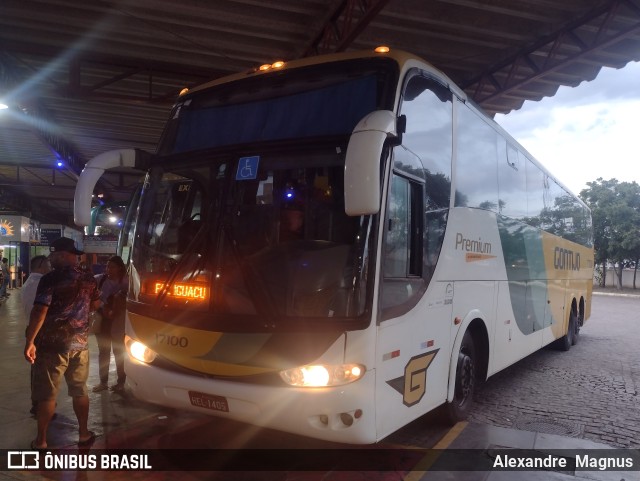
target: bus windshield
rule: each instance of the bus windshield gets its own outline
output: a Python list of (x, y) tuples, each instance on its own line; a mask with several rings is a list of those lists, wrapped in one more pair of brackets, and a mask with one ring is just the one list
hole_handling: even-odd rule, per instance
[(237, 157), (200, 155), (171, 162), (176, 168), (157, 165), (149, 172), (142, 193), (132, 255), (132, 310), (142, 306), (153, 309), (153, 316), (171, 316), (174, 323), (180, 323), (180, 317), (189, 317), (190, 326), (204, 323), (208, 329), (240, 330), (292, 325), (299, 321), (358, 318), (366, 309), (367, 267), (372, 226), (370, 217), (349, 217), (344, 213), (343, 191), (344, 148), (324, 148)]
[(392, 109), (399, 70), (395, 60), (375, 57), (300, 67), (215, 85), (184, 95), (176, 104), (149, 172), (141, 197), (132, 252), (131, 310), (177, 324), (229, 331), (282, 328), (295, 329), (318, 320), (326, 327), (337, 321), (339, 329), (358, 327), (366, 320), (368, 278), (373, 217), (347, 217), (344, 204), (344, 155), (350, 134), (361, 119), (377, 109)]
[(159, 153), (163, 155), (251, 143), (348, 135), (364, 116), (377, 109), (393, 109), (394, 86), (398, 75), (396, 63), (388, 59), (374, 58), (344, 62), (336, 62), (282, 72), (275, 72), (217, 86), (211, 89), (186, 95), (175, 107), (162, 139)]

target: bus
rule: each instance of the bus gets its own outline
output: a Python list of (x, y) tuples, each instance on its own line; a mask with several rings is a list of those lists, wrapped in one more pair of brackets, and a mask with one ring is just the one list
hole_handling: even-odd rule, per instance
[(383, 48), (368, 52), (349, 52), (276, 63), (212, 81), (179, 94), (155, 154), (129, 148), (104, 153), (88, 162), (77, 184), (74, 215), (77, 225), (87, 224), (94, 185), (104, 170), (127, 165), (146, 173), (130, 232), (130, 278), (125, 339), (127, 380), (134, 395), (142, 400), (182, 410), (190, 410), (327, 441), (358, 444), (375, 443), (433, 409), (440, 408), (452, 422), (466, 418), (472, 408), (473, 393), (480, 382), (550, 343), (569, 351), (590, 313), (593, 268), (592, 229), (589, 209), (472, 101), (444, 74), (412, 54)]

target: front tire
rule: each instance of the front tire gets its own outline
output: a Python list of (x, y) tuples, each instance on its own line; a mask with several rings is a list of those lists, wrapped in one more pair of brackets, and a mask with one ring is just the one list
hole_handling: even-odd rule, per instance
[(448, 419), (452, 424), (466, 419), (470, 412), (473, 401), (473, 396), (476, 388), (477, 366), (476, 350), (473, 339), (468, 330), (464, 335), (458, 356), (456, 372), (454, 396), (452, 401), (446, 403), (446, 414)]

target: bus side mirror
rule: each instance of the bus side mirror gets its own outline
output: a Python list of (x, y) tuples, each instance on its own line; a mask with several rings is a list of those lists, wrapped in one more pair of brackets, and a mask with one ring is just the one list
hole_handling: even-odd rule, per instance
[(142, 168), (142, 161), (143, 157), (148, 157), (148, 153), (135, 149), (121, 149), (105, 152), (89, 160), (85, 166), (78, 180), (75, 191), (74, 198), (74, 221), (77, 226), (86, 226), (91, 224), (92, 195), (97, 182), (104, 172), (106, 170), (118, 167), (125, 167)]
[(397, 129), (397, 118), (393, 112), (386, 110), (379, 110), (366, 115), (356, 126), (351, 135), (346, 153), (344, 177), (345, 212), (350, 216), (368, 215), (378, 213), (380, 208), (381, 187), (380, 183), (381, 157), (385, 142), (390, 138), (398, 138)]

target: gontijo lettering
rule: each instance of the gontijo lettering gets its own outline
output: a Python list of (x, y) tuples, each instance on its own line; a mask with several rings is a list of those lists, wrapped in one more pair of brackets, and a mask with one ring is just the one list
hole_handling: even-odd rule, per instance
[(580, 253), (574, 252), (570, 250), (558, 247), (556, 247), (554, 253), (554, 268), (560, 270), (567, 270), (580, 271)]

